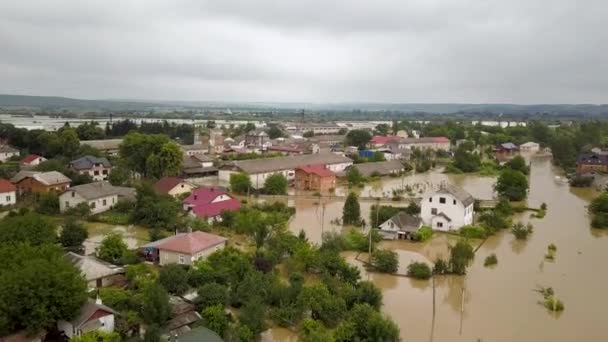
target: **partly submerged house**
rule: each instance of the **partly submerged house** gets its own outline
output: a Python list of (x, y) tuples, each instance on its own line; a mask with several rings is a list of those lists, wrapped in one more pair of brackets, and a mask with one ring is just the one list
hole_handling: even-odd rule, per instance
[(403, 211), (396, 214), (379, 226), (379, 230), (383, 237), (390, 239), (413, 239), (415, 234), (422, 226), (422, 219), (419, 217), (410, 215)]
[(577, 172), (581, 174), (590, 173), (600, 172), (604, 173), (608, 172), (608, 153), (601, 151), (597, 153), (593, 152), (583, 153), (578, 156), (576, 163)]
[(1, 162), (5, 162), (9, 159), (14, 156), (19, 156), (20, 152), (16, 149), (8, 145), (3, 145), (1, 146), (0, 147), (0, 160)]
[(323, 192), (328, 192), (336, 186), (336, 175), (330, 170), (323, 165), (308, 165), (300, 167), (295, 170), (295, 188), (299, 190), (307, 190)]
[(429, 226), (435, 230), (447, 231), (456, 230), (465, 225), (469, 225), (473, 223), (474, 207), (474, 197), (463, 189), (453, 185), (447, 185), (442, 187), (437, 191), (430, 193), (423, 197), (421, 204), (421, 217), (424, 224)]
[(221, 220), (221, 213), (224, 211), (235, 211), (240, 209), (241, 205), (240, 201), (225, 191), (219, 188), (209, 187), (202, 187), (197, 189), (196, 189), (182, 202), (184, 210), (185, 210), (191, 214), (203, 219), (206, 219), (211, 222)]
[(540, 151), (540, 144), (530, 141), (531, 142), (527, 142), (519, 146), (520, 151), (523, 153), (536, 153)]
[(496, 146), (494, 150), (495, 155), (497, 159), (502, 160), (508, 159), (512, 157), (519, 151), (519, 147), (511, 142), (506, 142), (508, 143), (503, 143)]
[(181, 233), (141, 246), (149, 261), (158, 262), (159, 265), (165, 265), (173, 263), (186, 265), (190, 265), (201, 258), (205, 258), (212, 253), (225, 247), (227, 239), (221, 236), (200, 231), (186, 233)]

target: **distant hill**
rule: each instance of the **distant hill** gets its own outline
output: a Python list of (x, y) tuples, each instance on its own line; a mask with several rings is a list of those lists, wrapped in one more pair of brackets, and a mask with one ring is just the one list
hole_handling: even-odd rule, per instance
[(405, 113), (454, 114), (524, 114), (533, 115), (538, 114), (579, 116), (577, 115), (594, 116), (608, 115), (608, 105), (576, 104), (542, 104), (528, 105), (506, 104), (474, 104), (440, 103), (435, 104), (421, 103), (402, 104), (398, 103), (289, 103), (265, 102), (177, 101), (160, 101), (153, 102), (142, 100), (85, 100), (61, 97), (14, 95), (0, 95), (0, 107), (28, 107), (52, 110), (60, 110), (65, 109), (81, 111), (145, 111), (153, 109), (165, 109), (163, 110), (192, 108), (209, 109), (228, 108), (245, 110), (249, 109), (254, 110), (298, 111), (302, 109), (313, 111), (337, 111), (341, 112), (362, 111), (389, 111)]

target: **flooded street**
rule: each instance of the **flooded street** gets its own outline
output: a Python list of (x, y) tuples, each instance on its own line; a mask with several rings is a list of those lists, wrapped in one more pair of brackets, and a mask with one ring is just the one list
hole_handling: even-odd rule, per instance
[[(532, 159), (531, 184), (528, 202), (530, 207), (538, 207), (544, 202), (548, 204), (547, 216), (542, 219), (529, 219), (529, 212), (517, 216), (513, 219), (534, 223), (534, 233), (525, 241), (517, 241), (508, 229), (486, 240), (478, 251), (466, 277), (436, 276), (436, 313), (433, 319), (433, 282), (381, 274), (368, 274), (362, 268), (362, 277), (371, 279), (382, 290), (384, 297), (383, 310), (399, 325), (403, 341), (482, 341), (505, 342), (574, 341), (583, 336), (586, 341), (608, 341), (605, 311), (608, 301), (604, 294), (605, 285), (608, 281), (608, 268), (601, 263), (608, 258), (608, 232), (590, 229), (586, 206), (596, 194), (590, 189), (573, 189), (554, 178), (560, 173), (553, 168), (549, 158)], [(437, 233), (431, 241), (419, 244), (402, 241), (382, 242), (382, 247), (398, 251), (401, 271), (412, 261), (434, 260), (439, 255), (447, 256), (447, 243), (455, 241), (456, 237)], [(405, 177), (405, 183), (450, 181), (461, 186), (478, 198), (491, 199), (494, 178), (432, 173)], [(304, 229), (311, 241), (320, 242), (320, 226), (321, 210), (316, 201), (298, 201), (289, 204), (296, 205), (297, 212), (289, 227), (295, 232)], [(539, 286), (552, 286), (557, 297), (564, 302), (565, 311), (557, 314), (550, 313), (537, 302), (541, 299), (535, 289)], [(329, 222), (336, 217), (341, 217), (342, 202), (328, 202), (326, 206), (324, 230), (338, 230), (342, 228)], [(402, 186), (402, 178), (389, 178), (375, 185), (368, 185), (362, 190), (363, 194), (389, 192), (392, 186)], [(276, 332), (274, 328), (264, 336), (264, 341), (291, 341), (295, 336), (282, 329)], [(557, 246), (556, 260), (551, 262), (543, 260), (550, 242)], [(498, 265), (489, 268), (483, 266), (485, 257), (494, 252), (498, 258)], [(370, 203), (361, 202), (362, 217), (368, 221)], [(355, 259), (356, 253), (348, 252), (344, 256), (351, 262), (360, 266), (360, 262)], [(364, 260), (367, 256), (363, 254), (359, 257)]]

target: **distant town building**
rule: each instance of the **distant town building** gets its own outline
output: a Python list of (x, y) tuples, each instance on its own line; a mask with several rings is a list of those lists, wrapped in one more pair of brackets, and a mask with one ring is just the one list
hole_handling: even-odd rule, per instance
[(392, 135), (394, 136), (373, 136), (368, 145), (372, 148), (376, 148), (385, 147), (389, 142), (396, 141), (403, 139), (404, 138), (396, 135)]
[(261, 148), (265, 146), (265, 145), (269, 140), (268, 134), (267, 134), (265, 130), (261, 129), (256, 129), (249, 132), (245, 135), (245, 146), (250, 147), (254, 147)]
[(336, 186), (336, 175), (330, 170), (323, 165), (309, 165), (305, 166), (299, 167), (295, 169), (295, 187), (299, 190), (308, 190), (322, 192), (328, 192)]
[(540, 146), (538, 143), (534, 142), (527, 142), (519, 146), (521, 152), (530, 154), (532, 153), (536, 153), (540, 151)]
[(93, 156), (88, 155), (72, 161), (69, 163), (68, 167), (73, 170), (80, 174), (89, 174), (94, 181), (100, 181), (107, 180), (112, 169), (112, 166), (108, 159), (104, 157), (101, 158)]
[(122, 139), (105, 139), (103, 140), (86, 140), (80, 141), (80, 146), (84, 145), (92, 147), (107, 155), (114, 156), (118, 155), (119, 151), (119, 147), (122, 142)]
[(440, 150), (449, 151), (451, 146), (450, 140), (446, 137), (425, 137), (421, 138), (409, 138), (391, 139), (385, 143), (391, 147), (388, 148), (395, 149), (410, 149), (431, 150), (436, 151)]
[(205, 154), (209, 153), (209, 147), (199, 143), (200, 144), (186, 145), (180, 145), (180, 147), (185, 156), (190, 156), (198, 154)]
[(397, 175), (403, 172), (405, 169), (402, 163), (396, 160), (391, 161), (371, 162), (358, 164), (354, 164), (350, 166), (343, 172), (339, 175), (343, 176), (347, 173), (350, 168), (356, 168), (363, 176), (368, 177), (374, 175), (382, 176), (391, 175)]
[(332, 134), (338, 134), (341, 128), (336, 123), (331, 122), (327, 123), (310, 123), (302, 124), (298, 126), (298, 131), (302, 133), (312, 131), (315, 135)]
[(599, 151), (601, 152), (595, 152), (583, 153), (579, 155), (576, 162), (576, 166), (577, 172), (582, 174), (587, 173), (597, 173), (595, 172), (608, 173), (608, 152)]
[(447, 231), (456, 230), (465, 225), (469, 225), (473, 223), (474, 207), (474, 197), (463, 189), (453, 185), (442, 186), (438, 191), (425, 195), (421, 202), (421, 217), (424, 224), (429, 226), (436, 230)]

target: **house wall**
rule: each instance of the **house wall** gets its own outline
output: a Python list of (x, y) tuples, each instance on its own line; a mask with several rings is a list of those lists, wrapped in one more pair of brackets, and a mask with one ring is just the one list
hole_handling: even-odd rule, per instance
[(326, 167), (330, 170), (335, 173), (337, 173), (345, 171), (346, 168), (352, 165), (353, 165), (352, 161), (350, 162), (341, 163), (331, 164), (327, 164)]
[(64, 183), (58, 184), (51, 186), (47, 186), (30, 177), (29, 177), (20, 181), (19, 183), (15, 184), (18, 189), (18, 193), (20, 194), (32, 192), (37, 193), (43, 193), (51, 191), (55, 191), (59, 192), (64, 191), (68, 188), (70, 183)]
[[(225, 242), (207, 249), (200, 252), (195, 255), (183, 254), (178, 252), (163, 250), (159, 250), (159, 263), (161, 266), (170, 264), (174, 263), (177, 264), (192, 265), (192, 263), (200, 259), (203, 259), (214, 252), (223, 249), (225, 246)], [(183, 262), (180, 262), (180, 256), (183, 256)]]
[(30, 166), (36, 166), (43, 162), (44, 161), (46, 161), (46, 159), (41, 157), (39, 157), (30, 162), (25, 164), (25, 165)]
[(79, 204), (86, 201), (91, 209), (91, 213), (95, 214), (99, 213), (104, 212), (112, 208), (118, 201), (118, 195), (112, 195), (100, 198), (93, 200), (87, 201), (77, 193), (73, 191), (68, 190), (59, 196), (60, 204), (60, 211), (63, 212), (78, 205)]
[[(473, 204), (470, 204), (466, 209), (461, 202), (449, 194), (434, 194), (431, 196), (425, 196), (421, 203), (421, 217), (425, 225), (429, 225), (435, 230), (449, 231), (450, 230), (456, 230), (465, 225), (472, 224), (473, 220)], [(443, 212), (451, 219), (451, 223), (437, 218), (437, 215), (432, 214), (432, 208), (437, 208), (437, 214)], [(445, 203), (440, 203), (440, 198), (445, 198)], [(438, 222), (443, 222), (443, 227), (438, 226)], [(432, 198), (432, 202), (428, 201)]]
[(578, 164), (577, 165), (577, 172), (581, 173), (598, 172), (608, 172), (608, 165), (598, 164), (586, 164), (580, 163)]
[(14, 156), (18, 156), (19, 154), (19, 152), (0, 152), (0, 161), (4, 162)]
[(178, 184), (168, 192), (169, 195), (175, 197), (179, 196), (179, 195), (191, 192), (196, 188), (194, 186), (186, 182), (182, 182)]
[(58, 321), (57, 326), (59, 331), (64, 331), (65, 335), (70, 338), (80, 336), (85, 333), (97, 330), (110, 333), (114, 331), (115, 325), (114, 314), (108, 314), (88, 322), (84, 324), (84, 325), (77, 329), (73, 327), (71, 323), (66, 321)]
[(538, 152), (540, 149), (540, 145), (538, 144), (533, 144), (527, 145), (525, 144), (520, 146), (520, 150), (521, 152), (532, 153)]
[(10, 192), (0, 193), (0, 206), (7, 206), (16, 204), (16, 191), (12, 191)]
[(78, 170), (76, 171), (80, 174), (87, 174), (91, 176), (94, 181), (100, 181), (107, 180), (112, 169), (112, 167), (104, 167), (102, 164), (101, 166), (93, 167), (89, 169), (82, 170)]

